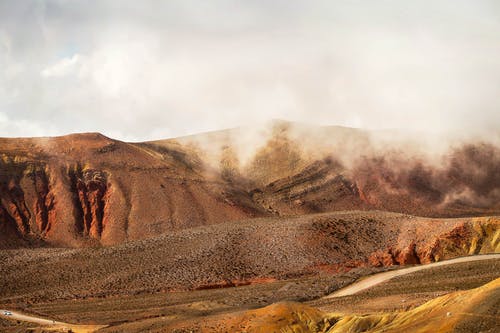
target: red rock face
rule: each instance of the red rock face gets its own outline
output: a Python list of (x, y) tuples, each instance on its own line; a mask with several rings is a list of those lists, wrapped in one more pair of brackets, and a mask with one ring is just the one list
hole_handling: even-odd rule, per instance
[[(464, 222), (459, 222), (438, 233), (429, 233), (428, 237), (415, 240), (415, 235), (404, 234), (402, 238), (407, 239), (394, 246), (390, 246), (385, 250), (379, 250), (371, 254), (368, 258), (368, 264), (375, 267), (397, 265), (402, 265), (425, 264), (437, 261), (484, 251), (484, 253), (495, 252), (495, 248), (499, 241), (494, 241), (494, 230), (498, 230), (500, 221), (496, 218), (491, 218), (474, 222), (470, 221)], [(425, 232), (430, 227), (425, 225), (419, 225), (419, 232)], [(490, 248), (481, 249), (487, 243), (492, 244)], [(493, 232), (483, 231), (488, 229), (493, 231)]]
[(78, 165), (75, 170), (70, 171), (69, 174), (72, 184), (72, 189), (75, 193), (75, 204), (78, 213), (76, 229), (83, 235), (95, 239), (100, 239), (103, 230), (104, 210), (106, 202), (105, 200), (107, 188), (107, 178), (104, 172), (96, 170), (88, 170), (82, 171)]
[(369, 265), (377, 267), (385, 266), (400, 265), (408, 265), (419, 264), (421, 263), (421, 259), (415, 250), (417, 246), (415, 242), (411, 242), (406, 248), (402, 249), (398, 249), (390, 248), (386, 251), (378, 251), (374, 253), (368, 257), (368, 261)]
[(29, 233), (30, 230), (28, 222), (30, 215), (27, 209), (24, 201), (24, 197), (22, 189), (11, 179), (7, 185), (3, 190), (7, 193), (9, 199), (10, 199), (5, 208), (10, 214), (16, 222), (18, 228), (20, 232), (24, 234)]
[(396, 257), (396, 262), (401, 265), (421, 264), (420, 259), (416, 251), (416, 246), (415, 242), (412, 242), (405, 250), (399, 253)]
[(32, 174), (31, 178), (34, 184), (36, 196), (35, 211), (35, 220), (39, 231), (43, 236), (50, 229), (49, 218), (49, 213), (54, 207), (54, 198), (53, 194), (49, 190), (49, 186), (47, 176), (44, 170), (37, 170)]
[[(16, 163), (11, 161), (6, 163), (0, 163), (2, 171), (0, 175), (0, 225), (3, 225), (6, 230), (14, 230), (18, 237), (17, 241), (22, 242), (24, 238), (29, 240), (39, 236), (43, 237), (50, 228), (49, 212), (53, 209), (53, 196), (50, 192), (48, 181), (45, 171), (45, 165), (42, 163), (23, 161)], [(11, 239), (11, 244), (14, 239)]]
[(27, 244), (36, 239), (63, 246), (80, 246), (90, 244), (115, 244), (130, 240), (148, 238), (169, 231), (267, 214), (252, 201), (249, 194), (236, 185), (211, 176), (206, 176), (204, 168), (195, 154), (185, 152), (179, 147), (153, 149), (146, 145), (126, 144), (93, 134), (86, 134), (46, 139), (0, 139), (0, 229), (6, 232), (0, 239), (0, 247), (9, 247), (15, 244)]
[(102, 233), (107, 182), (105, 173), (97, 170), (87, 170), (82, 172), (78, 166), (72, 167), (64, 181), (69, 183), (69, 193), (62, 195), (72, 195), (74, 199), (74, 205), (67, 207), (57, 207), (57, 197), (63, 193), (57, 194), (51, 187), (45, 165), (28, 163), (10, 166), (11, 174), (3, 174), (3, 178), (0, 184), (2, 199), (0, 207), (1, 217), (0, 223), (14, 225), (19, 235), (27, 237), (38, 237), (45, 238), (54, 226), (57, 226), (59, 218), (57, 208), (69, 211), (74, 208), (73, 226), (81, 236), (95, 239), (99, 239)]

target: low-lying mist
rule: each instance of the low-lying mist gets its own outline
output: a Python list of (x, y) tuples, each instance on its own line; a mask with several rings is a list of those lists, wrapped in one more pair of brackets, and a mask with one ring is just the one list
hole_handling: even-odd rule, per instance
[(480, 207), (487, 207), (500, 201), (500, 153), (499, 136), (494, 134), (440, 133), (408, 132), (393, 130), (373, 131), (335, 126), (315, 126), (279, 121), (275, 121), (266, 125), (213, 132), (177, 139), (180, 143), (194, 147), (211, 168), (219, 170), (225, 179), (240, 177), (262, 186), (281, 178), (292, 176), (316, 161), (327, 158), (335, 160), (341, 167), (343, 173), (354, 181), (360, 190), (370, 192), (373, 200), (383, 200), (379, 194), (409, 196), (437, 205), (462, 204)]

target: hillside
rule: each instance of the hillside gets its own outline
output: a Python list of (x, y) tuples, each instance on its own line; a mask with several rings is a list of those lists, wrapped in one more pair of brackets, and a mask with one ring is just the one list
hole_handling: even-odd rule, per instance
[(346, 272), (357, 267), (375, 268), (387, 266), (426, 263), (472, 254), (500, 252), (500, 220), (495, 218), (430, 219), (380, 212), (357, 212), (353, 211), (321, 214), (290, 218), (263, 218), (184, 229), (146, 240), (130, 242), (119, 246), (75, 249), (54, 249), (48, 248), (9, 250), (0, 251), (1, 302), (30, 302), (44, 300), (102, 297), (185, 290), (220, 288), (312, 276), (324, 273), (329, 275)]
[[(237, 288), (206, 289), (186, 292), (166, 292), (138, 294), (116, 297), (96, 297), (47, 300), (25, 303), (4, 304), (0, 301), (0, 308), (7, 308), (38, 317), (71, 323), (110, 325), (98, 332), (217, 332), (236, 331), (243, 326), (248, 330), (249, 325), (264, 328), (271, 324), (288, 326), (294, 324), (309, 327), (307, 322), (300, 321), (306, 316), (296, 317), (293, 312), (313, 308), (311, 314), (320, 313), (324, 325), (324, 317), (337, 318), (354, 314), (399, 313), (411, 310), (437, 297), (461, 290), (466, 290), (479, 287), (498, 278), (500, 262), (497, 255), (497, 259), (477, 260), (451, 263), (438, 267), (433, 267), (414, 273), (403, 275), (354, 295), (336, 298), (320, 298), (326, 293), (350, 284), (364, 275), (373, 273), (377, 276), (376, 270), (358, 269), (345, 273), (335, 275), (325, 274), (318, 276), (242, 286)], [(475, 326), (487, 330), (488, 326), (496, 323), (488, 320), (496, 313), (476, 313), (480, 316), (471, 316), (476, 310), (472, 310), (462, 324), (471, 324), (462, 332), (476, 332)], [(14, 321), (3, 320), (0, 314), (0, 332), (24, 332), (22, 326)], [(295, 302), (312, 298), (318, 298), (300, 305)], [(253, 318), (252, 313), (259, 313), (259, 318)], [(248, 314), (245, 322), (241, 320), (244, 314)], [(252, 310), (267, 307), (257, 311)], [(265, 306), (278, 303), (270, 307)], [(280, 308), (279, 313), (274, 311)]]
[(72, 247), (120, 244), (127, 241), (150, 238), (175, 230), (258, 217), (288, 216), (345, 210), (381, 210), (433, 217), (491, 216), (500, 214), (500, 148), (492, 143), (474, 141), (462, 143), (433, 154), (424, 153), (418, 140), (402, 136), (391, 146), (385, 146), (384, 135), (355, 129), (336, 127), (316, 127), (284, 122), (276, 122), (262, 129), (235, 129), (175, 139), (136, 143), (126, 143), (93, 133), (47, 138), (0, 138), (0, 249), (24, 246), (67, 246)]
[(0, 246), (5, 247), (42, 240), (51, 244), (69, 246), (79, 246), (87, 244), (116, 244), (129, 240), (140, 239), (158, 235), (168, 231), (256, 216), (266, 215), (251, 199), (247, 192), (211, 176), (194, 154), (188, 154), (182, 147), (173, 144), (159, 151), (151, 150), (139, 145), (126, 143), (110, 139), (98, 134), (78, 134), (63, 137), (31, 139), (0, 139), (0, 186), (1, 190), (0, 223)]

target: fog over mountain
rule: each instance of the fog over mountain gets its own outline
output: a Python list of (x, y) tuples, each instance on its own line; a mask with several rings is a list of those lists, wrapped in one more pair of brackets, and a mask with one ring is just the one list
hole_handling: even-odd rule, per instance
[(421, 332), (461, 333), (498, 332), (500, 295), (500, 0), (251, 0), (141, 0), (0, 0), (0, 332), (248, 333)]
[(405, 130), (440, 132), (444, 131), (482, 133), (499, 130), (500, 114), (498, 97), (500, 84), (500, 5), (498, 1), (314, 1), (259, 1), (245, 2), (223, 1), (199, 2), (187, 1), (167, 2), (145, 1), (12, 1), (0, 0), (0, 137), (57, 135), (75, 132), (97, 131), (118, 139), (136, 141), (164, 138), (261, 122), (276, 118), (322, 125), (340, 125), (373, 129), (399, 128)]

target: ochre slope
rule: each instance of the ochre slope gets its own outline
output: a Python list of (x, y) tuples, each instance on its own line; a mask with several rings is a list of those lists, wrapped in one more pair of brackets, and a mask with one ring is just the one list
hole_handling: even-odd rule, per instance
[[(377, 314), (364, 316), (330, 316), (329, 321), (335, 321), (334, 327), (326, 332), (330, 333), (345, 332), (401, 332), (405, 331), (412, 332), (449, 332), (494, 331), (499, 328), (500, 312), (500, 278), (480, 287), (466, 291), (455, 292), (432, 300), (410, 311), (398, 313)], [(468, 331), (467, 327), (473, 329)]]
[[(322, 332), (324, 326), (323, 319), (326, 315), (319, 310), (303, 304), (294, 302), (281, 302), (259, 309), (234, 313), (213, 318), (210, 318), (202, 323), (198, 324), (198, 332), (243, 332), (254, 333), (283, 332), (303, 333), (314, 332)], [(175, 326), (168, 329), (176, 330)]]
[[(304, 304), (292, 302), (278, 303), (259, 309), (211, 317), (196, 325), (200, 332), (236, 332), (259, 333), (264, 332), (275, 333), (323, 333), (400, 332), (495, 332), (499, 327), (500, 311), (500, 278), (475, 289), (451, 293), (437, 298), (409, 311), (399, 312), (359, 315), (328, 314)], [(191, 326), (179, 324), (168, 329), (178, 329)]]

